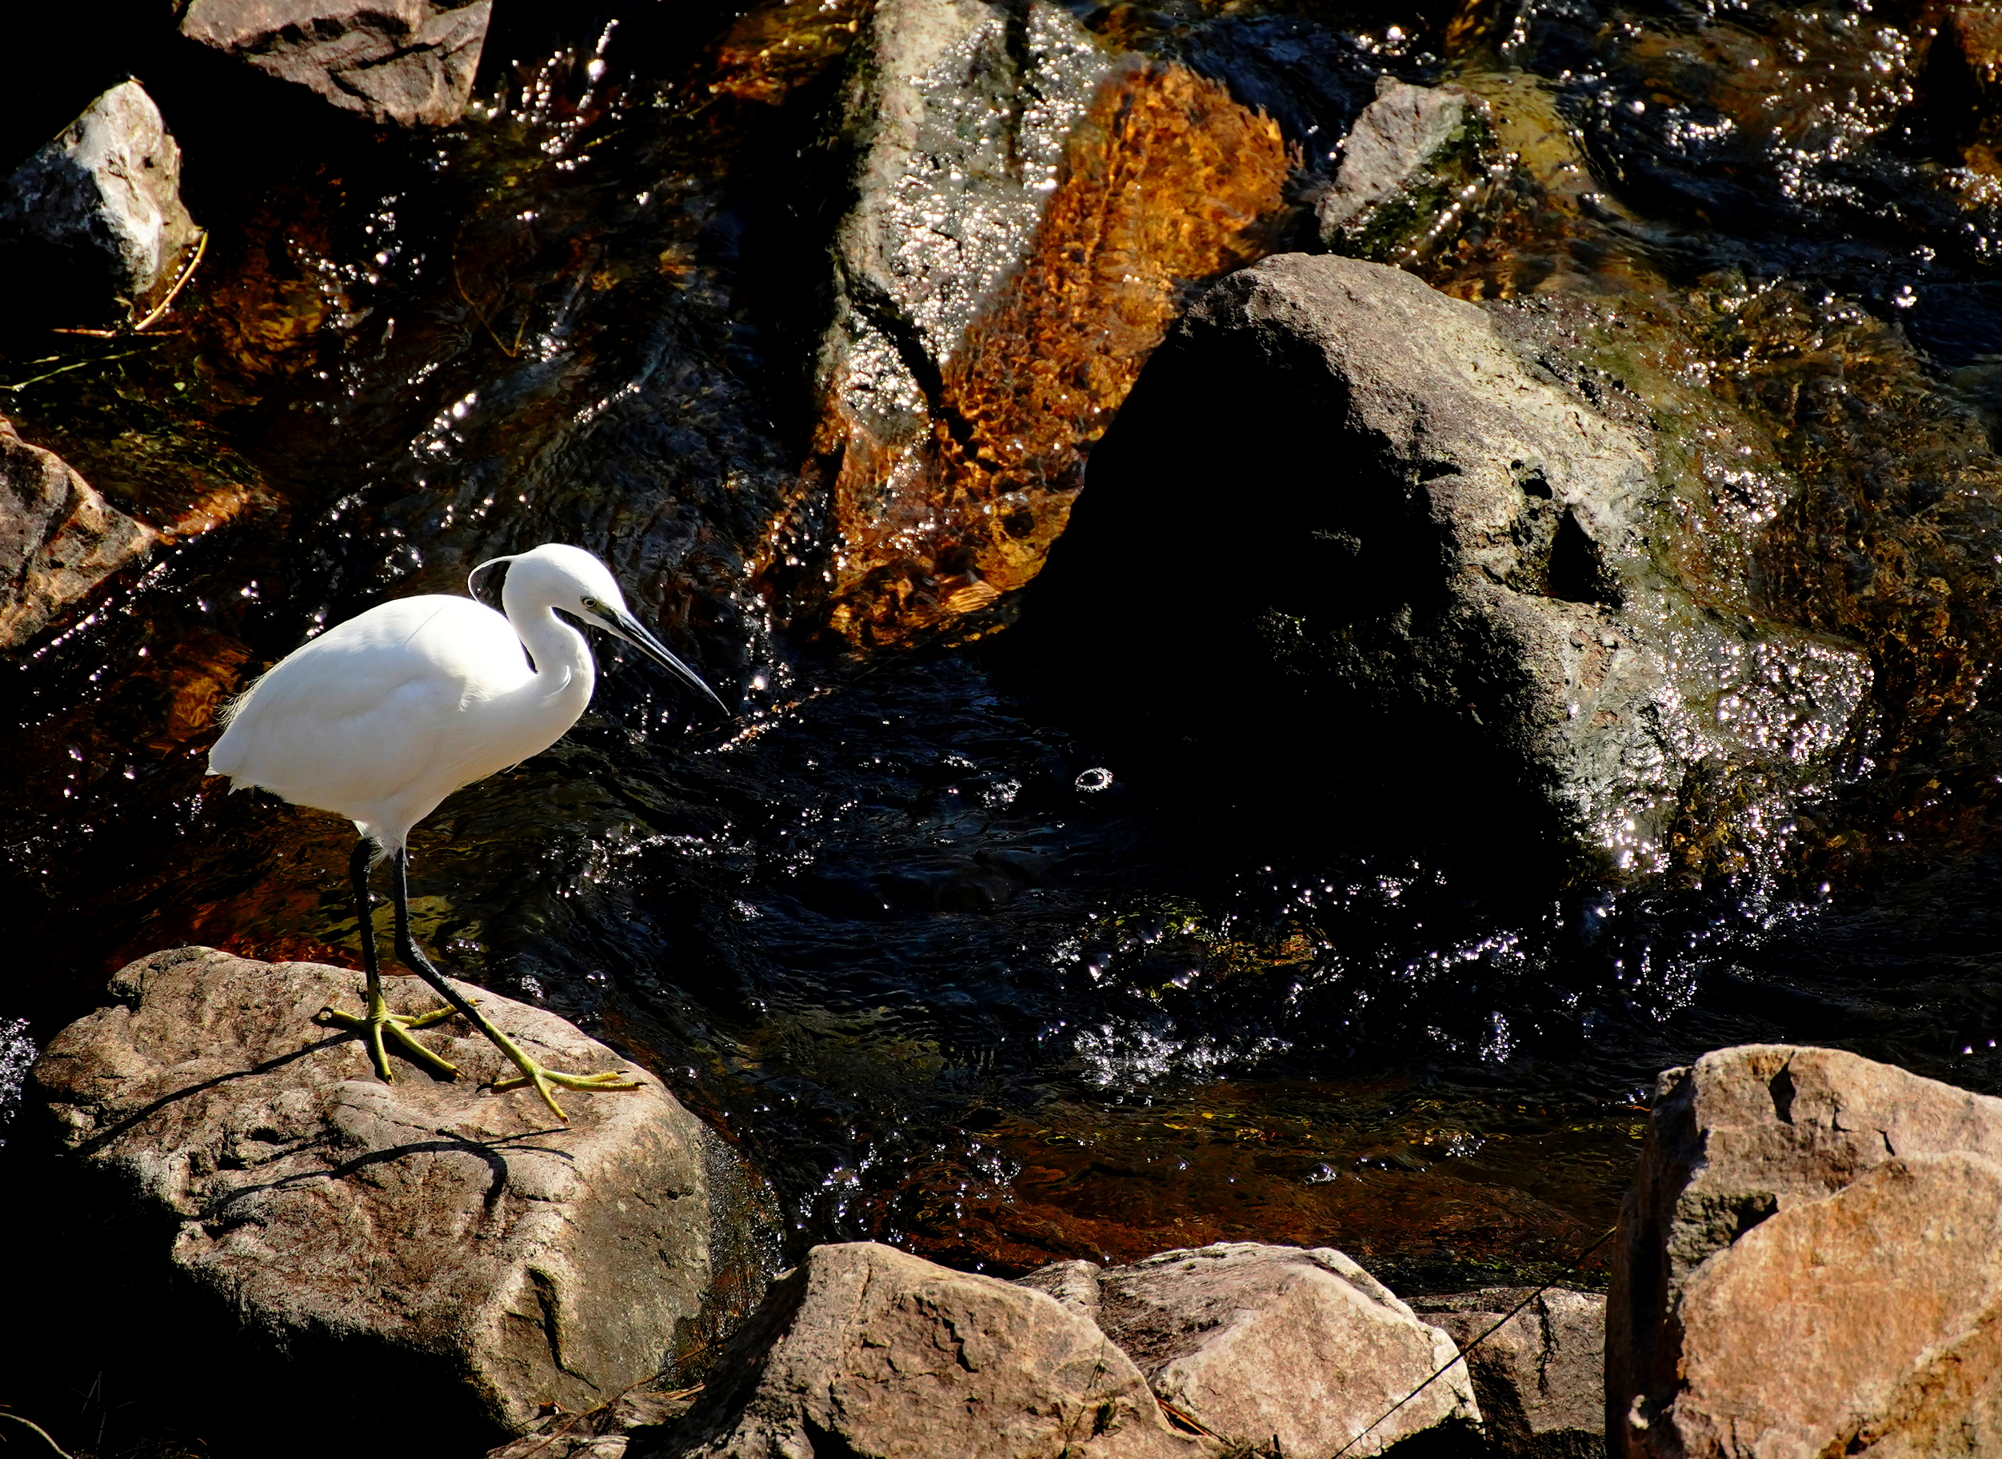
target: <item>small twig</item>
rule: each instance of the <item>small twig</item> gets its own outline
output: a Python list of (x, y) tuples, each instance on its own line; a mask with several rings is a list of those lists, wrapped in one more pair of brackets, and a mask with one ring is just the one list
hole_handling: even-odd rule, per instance
[(76, 361), (27, 380), (16, 383), (0, 382), (0, 388), (17, 392), (33, 385), (70, 371), (135, 356), (145, 351), (134, 350), (117, 354)]
[[(1329, 1459), (1339, 1459), (1371, 1432), (1413, 1399), (1434, 1381), (1457, 1364), (1462, 1363), (1476, 1347), (1555, 1285), (1558, 1278), (1554, 1278), (1533, 1291), (1513, 1308), (1466, 1345), (1453, 1360), (1440, 1367), (1333, 1454)], [(1617, 1233), (1616, 1225), (1606, 1231), (1559, 1272), (1558, 1277), (1568, 1275)]]
[[(564, 1415), (565, 1421), (545, 1437), (542, 1442), (525, 1451), (518, 1459), (529, 1459), (565, 1436), (581, 1421), (609, 1409), (636, 1390), (650, 1379), (642, 1379), (628, 1386), (605, 1403), (586, 1411)], [(704, 1385), (699, 1383), (692, 1387), (661, 1393), (659, 1397), (670, 1400), (692, 1397), (701, 1391)]]
[(61, 327), (51, 331), (56, 333), (97, 338), (117, 338), (144, 332), (164, 314), (187, 283), (204, 256), (209, 235), (208, 230), (201, 230), (194, 253), (162, 301), (143, 319), (131, 326), (108, 329)]
[(0, 1410), (0, 1418), (9, 1419), (26, 1427), (39, 1436), (60, 1459), (71, 1459), (67, 1452), (61, 1448), (51, 1436), (37, 1424), (19, 1415)]
[(483, 310), (471, 297), (463, 285), (455, 257), (452, 264), (454, 284), (461, 298), (468, 306), (496, 346), (509, 359), (517, 358), (521, 351), (521, 339), (526, 327), (526, 315), (522, 320), (517, 330), (513, 347), (503, 343)]
[(164, 314), (187, 283), (204, 256), (209, 235), (205, 228), (200, 233), (194, 254), (164, 298), (146, 317), (134, 326), (133, 333), (142, 333)]
[(1175, 1421), (1196, 1433), (1225, 1443), (1229, 1442), (1225, 1437), (1209, 1427), (1191, 1414), (1155, 1394), (1157, 1405)]

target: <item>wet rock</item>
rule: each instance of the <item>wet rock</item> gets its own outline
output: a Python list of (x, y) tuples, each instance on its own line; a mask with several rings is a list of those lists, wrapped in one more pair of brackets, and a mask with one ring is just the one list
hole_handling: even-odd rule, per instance
[(871, 1242), (813, 1247), (799, 1268), (776, 1284), (749, 1324), (730, 1341), (695, 1408), (660, 1453), (676, 1456), (863, 1454), (889, 1459), (1053, 1459), (1069, 1456), (1204, 1456), (1218, 1453), (1210, 1441), (1173, 1432), (1133, 1363), (1087, 1320), (1041, 1294), (995, 1278), (959, 1273)]
[(75, 310), (71, 324), (89, 323), (143, 310), (171, 286), (199, 231), (180, 198), (180, 152), (150, 95), (136, 82), (130, 80), (99, 95), (72, 124), (0, 182), (0, 251), (11, 278), (36, 278), (35, 290), (14, 292), (44, 296), (29, 307)]
[(53, 453), (21, 441), (5, 418), (0, 418), (0, 649), (20, 648), (41, 634), (117, 572), (148, 555), (160, 539), (157, 531), (117, 510)]
[[(1235, 1445), (1271, 1445), (1275, 1453), (1324, 1459), (1338, 1451), (1370, 1456), (1407, 1437), (1450, 1424), (1477, 1424), (1481, 1417), (1468, 1374), (1449, 1335), (1415, 1317), (1413, 1310), (1342, 1253), (1243, 1242), (1168, 1252), (1100, 1274), (1101, 1326), (1136, 1363), (1162, 1400)], [(1393, 1414), (1392, 1408), (1443, 1366), (1448, 1370)]]
[(835, 231), (832, 317), (815, 368), (822, 407), (803, 505), (786, 525), (766, 573), (804, 566), (815, 615), (856, 644), (891, 643), (951, 626), (961, 633), (993, 625), (998, 600), (1033, 578), (1066, 519), (1088, 446), (1100, 435), (1174, 315), (1188, 280), (1210, 277), (1264, 250), (1263, 221), (1277, 211), (1290, 163), (1276, 126), (1184, 68), (1111, 56), (1067, 9), (1041, 1), (1018, 7), (973, 0), (886, 0), (853, 51), (837, 127), (856, 199)]
[(464, 113), (489, 23), (492, 0), (455, 5), (415, 0), (191, 0), (178, 23), (182, 34), (284, 81), (308, 88), (337, 107), (364, 115), (373, 122), (405, 125), (450, 125)]
[(1464, 1293), (1414, 1298), (1410, 1304), (1420, 1317), (1448, 1332), (1464, 1353), (1492, 1450), (1511, 1459), (1598, 1459), (1604, 1452), (1604, 1369), (1605, 1299), (1603, 1295), (1553, 1287), (1536, 1296), (1519, 1313), (1514, 1310), (1534, 1292), (1529, 1288), (1493, 1288)]
[(1460, 86), (1418, 87), (1384, 76), (1376, 100), (1362, 111), (1344, 143), (1339, 169), (1315, 208), (1322, 241), (1330, 250), (1382, 262), (1403, 262), (1429, 253), (1442, 233), (1475, 208), (1491, 183), (1493, 136), (1485, 104)]
[[(1194, 305), (1093, 463), (1092, 490), (1058, 556), (1058, 578), (1035, 608), (1064, 638), (1049, 649), (1108, 713), (1133, 704), (1213, 739), (1212, 764), (1254, 757), (1260, 775), (1343, 800), (1359, 815), (1381, 788), (1407, 823), (1443, 840), (1511, 826), (1527, 850), (1539, 832), (1570, 861), (1616, 875), (1657, 871), (1685, 784), (1708, 763), (1774, 765), (1776, 774), (1824, 774), (1869, 681), (1863, 655), (1752, 615), (1747, 545), (1763, 524), (1757, 511), (1718, 508), (1702, 489), (1661, 472), (1643, 440), (1522, 356), (1485, 310), (1435, 291), (1404, 271), (1334, 256), (1277, 255), (1219, 282)], [(1723, 535), (1739, 547), (1733, 582), (1715, 590), (1678, 571), (1698, 540)], [(1164, 631), (1156, 616), (1170, 564), (1203, 566), (1202, 606)], [(1232, 691), (1223, 695), (1193, 664), (1227, 673)], [(1263, 709), (1248, 725), (1234, 708), (1249, 700)]]
[(2002, 1446), (2002, 1103), (1843, 1052), (1758, 1044), (1719, 1051), (1661, 1077), (1637, 1181), (1624, 1207), (1608, 1308), (1606, 1429), (1616, 1455), (1983, 1454)]
[[(638, 1092), (568, 1098), (569, 1124), (559, 1129), (533, 1097), (482, 1093), (479, 1082), (506, 1073), (496, 1050), (454, 1021), (424, 1038), (463, 1072), (445, 1083), (403, 1066), (389, 1085), (376, 1080), (358, 1041), (313, 1023), (322, 1005), (358, 1006), (360, 974), (313, 963), (262, 964), (199, 947), (142, 958), (113, 978), (113, 1004), (57, 1034), (34, 1069), (35, 1088), (100, 1207), (122, 1211), (111, 1237), (126, 1250), (90, 1253), (173, 1279), (172, 1329), (271, 1372), (270, 1390), (365, 1394), (371, 1423), (399, 1433), (518, 1434), (547, 1403), (585, 1411), (658, 1372), (676, 1341), (698, 1330), (712, 1277), (709, 1189), (702, 1126), (651, 1080)], [(466, 986), (497, 1024), (552, 1066), (586, 1071), (618, 1065), (615, 1055), (554, 1015)], [(407, 1012), (436, 1004), (416, 978), (388, 979), (389, 1002)]]

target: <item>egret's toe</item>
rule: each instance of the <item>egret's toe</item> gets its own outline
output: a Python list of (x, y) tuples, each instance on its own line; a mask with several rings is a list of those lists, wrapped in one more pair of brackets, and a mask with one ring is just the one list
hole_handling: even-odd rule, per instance
[(448, 1079), (457, 1077), (457, 1067), (416, 1040), (411, 1031), (432, 1026), (452, 1016), (455, 1010), (447, 1006), (420, 1015), (408, 1016), (391, 1013), (384, 1007), (362, 1014), (351, 1014), (329, 1006), (320, 1011), (317, 1020), (324, 1025), (343, 1028), (359, 1034), (368, 1048), (371, 1062), (383, 1082), (394, 1082), (385, 1037), (413, 1062), (439, 1077)]
[(568, 1118), (554, 1097), (553, 1087), (582, 1091), (633, 1091), (645, 1087), (643, 1082), (621, 1072), (613, 1071), (582, 1075), (547, 1069), (516, 1046), (509, 1046), (505, 1050), (523, 1073), (496, 1081), (490, 1087), (497, 1093), (532, 1086), (551, 1111), (560, 1119)]

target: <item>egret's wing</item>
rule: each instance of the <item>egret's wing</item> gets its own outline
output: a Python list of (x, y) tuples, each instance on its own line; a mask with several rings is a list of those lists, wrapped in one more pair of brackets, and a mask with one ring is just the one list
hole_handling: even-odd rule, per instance
[(243, 699), (210, 756), (210, 772), (271, 790), (289, 799), (345, 814), (393, 797), (457, 759), (454, 726), (467, 703), (511, 689), (531, 674), (519, 640), (505, 618), (465, 598), (431, 596), (392, 601), (338, 626), (290, 655), (259, 680)]

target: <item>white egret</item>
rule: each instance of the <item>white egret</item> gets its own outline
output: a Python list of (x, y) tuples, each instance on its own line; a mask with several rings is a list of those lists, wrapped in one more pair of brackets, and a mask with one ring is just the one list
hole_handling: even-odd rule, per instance
[[(209, 773), (351, 819), (361, 834), (350, 864), (366, 979), (366, 1008), (360, 1016), (325, 1008), (321, 1020), (361, 1034), (380, 1078), (391, 1080), (385, 1035), (419, 1064), (449, 1078), (457, 1069), (414, 1039), (412, 1032), (461, 1013), (510, 1059), (522, 1075), (495, 1083), (496, 1090), (533, 1086), (559, 1119), (565, 1117), (551, 1089), (605, 1090), (641, 1087), (619, 1073), (576, 1075), (545, 1069), (445, 982), (410, 935), (406, 836), (451, 792), (548, 749), (575, 723), (591, 700), (597, 672), (586, 639), (559, 612), (610, 632), (727, 710), (707, 684), (634, 619), (605, 564), (576, 546), (547, 544), (481, 565), (468, 577), (469, 590), (484, 570), (506, 562), (502, 615), (470, 597), (424, 595), (386, 602), (314, 638), (266, 672), (224, 712), (225, 731), (210, 752)], [(368, 887), (369, 866), (382, 857), (390, 862), (396, 953), (450, 1005), (412, 1018), (390, 1012), (383, 998)]]

